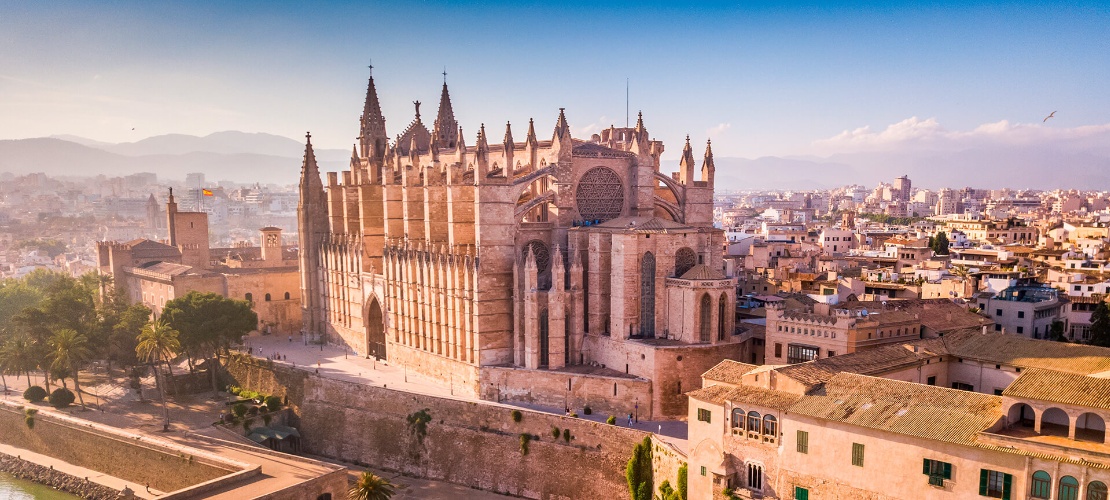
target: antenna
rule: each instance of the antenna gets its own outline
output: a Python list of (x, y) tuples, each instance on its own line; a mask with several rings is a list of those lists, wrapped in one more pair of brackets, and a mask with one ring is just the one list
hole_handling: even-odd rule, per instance
[(629, 78), (626, 77), (626, 125), (625, 129), (629, 127)]

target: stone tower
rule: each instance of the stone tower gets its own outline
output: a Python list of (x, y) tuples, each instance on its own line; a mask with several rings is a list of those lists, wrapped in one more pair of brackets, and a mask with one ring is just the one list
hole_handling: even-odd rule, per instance
[[(323, 312), (320, 297), (320, 280), (318, 263), (320, 246), (325, 242), (329, 233), (326, 210), (326, 199), (309, 134), (306, 134), (306, 145), (301, 172), (298, 207), (297, 211), (298, 223), (299, 262), (301, 275), (302, 318), (306, 332), (315, 333), (322, 331)], [(364, 116), (363, 124), (367, 123)]]

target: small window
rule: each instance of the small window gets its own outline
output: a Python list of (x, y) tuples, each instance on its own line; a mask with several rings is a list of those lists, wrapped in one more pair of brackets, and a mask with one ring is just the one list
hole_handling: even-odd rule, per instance
[(972, 385), (960, 382), (952, 382), (952, 389), (954, 389), (972, 392), (974, 391), (974, 386)]
[(701, 476), (706, 476), (707, 474), (707, 470), (705, 466), (701, 466), (700, 468), (700, 472)]
[(290, 294), (289, 292), (285, 292), (284, 295), (284, 300), (290, 300)]
[(808, 489), (801, 487), (795, 487), (794, 496), (794, 500), (808, 500)]
[(929, 376), (927, 379), (927, 385), (934, 386), (936, 385), (936, 376)]
[(1018, 311), (1017, 316), (1019, 318), (1024, 318), (1025, 316), (1025, 311)]
[(952, 476), (952, 467), (950, 463), (928, 459), (924, 459), (923, 466), (923, 473), (929, 476), (929, 485), (944, 487), (944, 480), (950, 480)]
[(246, 293), (245, 296), (245, 300), (249, 302), (253, 302), (253, 297), (252, 293)]
[(1023, 334), (1024, 330), (1022, 326), (1018, 326), (1017, 328), (1016, 326), (1016, 333), (1019, 334)]
[(697, 418), (699, 421), (703, 421), (707, 423), (711, 423), (711, 411), (706, 409), (698, 408), (698, 414)]
[(797, 433), (797, 453), (808, 454), (808, 432), (799, 430)]
[(836, 356), (836, 351), (831, 351), (831, 350), (826, 352), (828, 357), (832, 357)]
[(271, 294), (267, 293), (266, 295), (265, 293), (265, 301), (271, 301)]
[(859, 443), (852, 443), (852, 466), (864, 467), (864, 445)]
[(781, 358), (782, 356), (782, 344), (780, 343), (775, 343), (775, 348), (774, 350), (776, 359), (777, 358)]
[(994, 498), (1001, 498), (1006, 500), (1011, 499), (1012, 475), (986, 469), (981, 469), (980, 476), (979, 495)]
[(996, 309), (996, 316), (1002, 316), (1003, 312), (1002, 313), (1002, 309)]

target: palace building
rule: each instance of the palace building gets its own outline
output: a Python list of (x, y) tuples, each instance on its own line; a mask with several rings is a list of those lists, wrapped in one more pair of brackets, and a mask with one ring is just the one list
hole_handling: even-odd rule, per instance
[(662, 172), (663, 142), (651, 138), (641, 115), (633, 128), (610, 128), (585, 139), (574, 138), (561, 108), (551, 133), (541, 138), (531, 120), (520, 142), (508, 123), (500, 141), (482, 126), (469, 146), (455, 118), (446, 81), (442, 87), (438, 111), (429, 129), (416, 102), (413, 119), (391, 140), (371, 76), (349, 169), (321, 177), (309, 137), (304, 156), (298, 214), (304, 326), (307, 332), (350, 347), (357, 352), (405, 366), (471, 394), (490, 399), (517, 399), (568, 407), (588, 406), (644, 416), (683, 415), (686, 409), (684, 392), (700, 385), (700, 374), (723, 359), (741, 357), (743, 333), (735, 322), (735, 281), (723, 273), (724, 232), (711, 226), (715, 167), (708, 142), (699, 165), (688, 137), (675, 173)]

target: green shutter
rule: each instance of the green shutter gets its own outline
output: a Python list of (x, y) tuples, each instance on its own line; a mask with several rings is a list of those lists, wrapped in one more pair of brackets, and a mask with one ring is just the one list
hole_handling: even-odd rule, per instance
[(950, 480), (952, 477), (952, 464), (950, 463), (943, 463), (943, 477)]
[(805, 454), (808, 453), (808, 432), (799, 430), (797, 433), (797, 452)]
[(987, 495), (988, 481), (988, 475), (989, 471), (986, 469), (981, 469), (980, 476), (979, 493), (982, 497)]
[(857, 466), (864, 467), (864, 445), (859, 443), (853, 443), (852, 454), (852, 465)]
[(795, 500), (808, 500), (808, 489), (800, 487), (795, 487), (794, 496)]
[(926, 475), (930, 474), (931, 470), (930, 463), (931, 461), (928, 459), (923, 459), (923, 474), (927, 474)]
[(1002, 500), (1010, 500), (1011, 494), (1012, 479), (1012, 475), (1008, 474), (1004, 474), (1003, 479), (1003, 485)]

